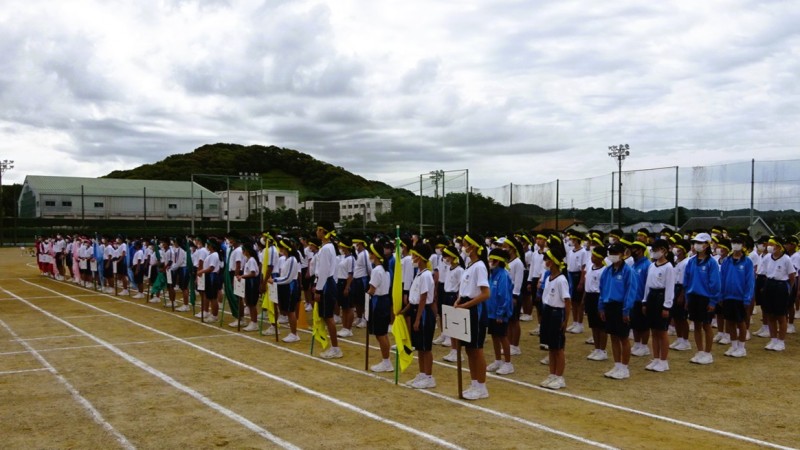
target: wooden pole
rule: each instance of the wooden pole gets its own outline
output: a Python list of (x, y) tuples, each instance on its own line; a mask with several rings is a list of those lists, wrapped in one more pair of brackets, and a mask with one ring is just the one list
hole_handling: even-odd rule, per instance
[(463, 384), (462, 363), (461, 346), (461, 342), (459, 339), (457, 342), (457, 378), (458, 398), (463, 400), (463, 392), (462, 388)]

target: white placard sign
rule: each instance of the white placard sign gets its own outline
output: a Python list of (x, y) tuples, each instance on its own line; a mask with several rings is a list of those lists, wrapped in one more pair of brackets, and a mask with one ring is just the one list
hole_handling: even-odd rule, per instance
[(87, 268), (87, 262), (85, 259), (81, 259), (79, 262), (79, 269), (82, 270), (86, 270)]
[(367, 293), (365, 293), (364, 314), (364, 319), (368, 321), (369, 321), (370, 315), (370, 304), (371, 296)]
[(172, 271), (168, 269), (166, 271), (166, 276), (167, 284), (171, 285), (172, 283), (173, 285), (172, 276)]
[(245, 295), (245, 280), (234, 277), (233, 282), (233, 288), (234, 294), (235, 296), (243, 298)]
[(196, 289), (199, 291), (205, 291), (205, 276), (206, 275), (202, 274), (197, 276), (197, 284)]
[(277, 285), (274, 283), (268, 283), (268, 291), (271, 302), (277, 304), (278, 302), (278, 292)]
[(118, 273), (117, 268), (117, 261), (112, 261), (111, 264), (112, 264), (113, 274), (116, 275)]
[(442, 318), (443, 334), (452, 338), (467, 342), (471, 341), (470, 312), (468, 309), (460, 308), (455, 308), (451, 306), (442, 305)]
[(97, 262), (98, 261), (94, 260), (90, 262), (90, 268), (92, 272), (97, 272)]

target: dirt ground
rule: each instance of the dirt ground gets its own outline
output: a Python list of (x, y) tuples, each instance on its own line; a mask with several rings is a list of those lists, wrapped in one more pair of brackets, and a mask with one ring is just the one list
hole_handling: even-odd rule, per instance
[[(523, 323), (522, 355), (514, 357), (515, 374), (488, 378), (489, 398), (474, 403), (457, 399), (455, 365), (441, 361), (448, 349), (434, 348), (436, 388), (422, 392), (401, 385), (418, 374), (415, 362), (395, 386), (393, 375), (364, 372), (364, 329), (354, 329), (355, 336), (339, 342), (345, 357), (330, 361), (319, 359), (319, 347), (310, 355), (310, 334), (304, 329), (298, 344), (276, 343), (274, 338), (201, 323), (189, 313), (175, 313), (159, 305), (100, 293), (40, 276), (33, 258), (15, 249), (2, 249), (0, 253), (0, 430), (5, 448), (275, 448), (295, 446), (301, 448), (585, 448), (708, 448), (797, 447), (800, 434), (794, 411), (798, 402), (800, 338), (790, 334), (785, 353), (763, 351), (767, 340), (755, 337), (747, 344), (748, 356), (739, 360), (722, 356), (726, 347), (714, 346), (715, 364), (700, 367), (687, 362), (694, 352), (670, 352), (670, 372), (654, 373), (643, 370), (650, 358), (632, 358), (630, 380), (616, 381), (601, 376), (613, 363), (585, 360), (592, 347), (583, 343), (589, 333), (567, 336), (566, 390), (555, 392), (537, 387), (547, 375), (537, 338), (528, 334), (535, 322)], [(373, 338), (370, 364), (378, 363), (379, 354)]]

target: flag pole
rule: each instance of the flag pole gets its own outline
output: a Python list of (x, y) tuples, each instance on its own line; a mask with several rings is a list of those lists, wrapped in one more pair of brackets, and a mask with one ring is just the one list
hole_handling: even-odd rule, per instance
[[(400, 344), (395, 340), (395, 379), (395, 385), (398, 385), (399, 381), (400, 365), (399, 354), (400, 348)], [(395, 255), (395, 258), (399, 258), (400, 254), (399, 250), (401, 246), (400, 235), (400, 226), (396, 225)], [(393, 308), (393, 314), (395, 314), (394, 307)], [(395, 321), (397, 321), (397, 316), (395, 316)], [(394, 305), (394, 299), (393, 302)]]
[(368, 371), (369, 367), (369, 342), (370, 340), (369, 325), (365, 330), (365, 371)]
[(458, 399), (464, 399), (463, 394), (462, 385), (463, 381), (462, 366), (461, 343), (461, 340), (457, 340), (457, 347), (456, 345), (457, 353), (457, 377)]
[(278, 326), (279, 314), (278, 303), (273, 303), (274, 319), (275, 335), (275, 339), (276, 343), (279, 342), (279, 331)]

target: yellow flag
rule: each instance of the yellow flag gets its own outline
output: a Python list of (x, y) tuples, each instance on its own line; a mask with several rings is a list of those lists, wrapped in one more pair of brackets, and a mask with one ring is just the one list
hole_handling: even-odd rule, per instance
[(392, 286), (393, 308), (395, 318), (392, 330), (399, 358), (399, 368), (400, 372), (404, 372), (413, 361), (413, 353), (409, 331), (405, 319), (400, 313), (403, 306), (402, 299), (403, 286), (402, 285), (401, 242), (398, 235), (396, 241), (395, 260)]
[(329, 340), (327, 334), (327, 327), (325, 322), (319, 315), (318, 303), (315, 303), (313, 309), (313, 337), (319, 342), (323, 349), (327, 349), (329, 345)]

